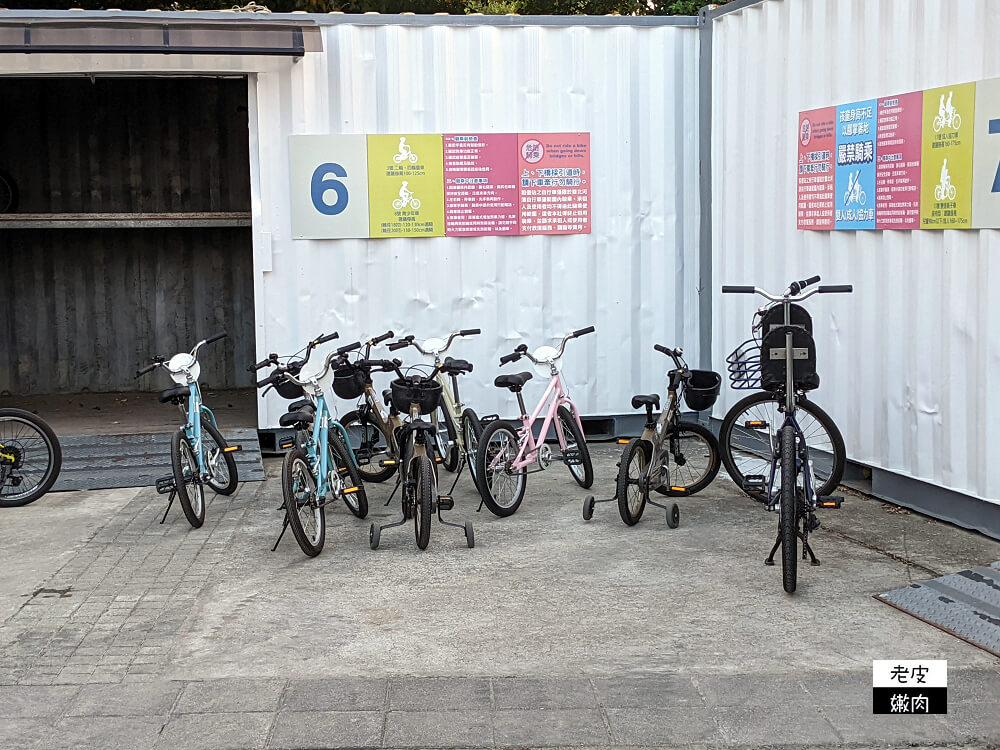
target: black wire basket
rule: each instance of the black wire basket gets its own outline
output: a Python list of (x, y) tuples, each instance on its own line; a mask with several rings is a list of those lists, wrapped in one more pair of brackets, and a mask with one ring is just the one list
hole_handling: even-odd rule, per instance
[(366, 375), (364, 371), (353, 364), (348, 363), (335, 369), (334, 374), (333, 388), (334, 392), (339, 398), (348, 400), (357, 399), (364, 394), (366, 382)]
[(761, 374), (761, 355), (760, 342), (755, 339), (749, 339), (740, 344), (726, 359), (728, 370), (728, 374), (732, 388), (742, 390), (760, 390)]
[(722, 380), (721, 376), (714, 371), (696, 370), (691, 370), (684, 391), (684, 401), (692, 411), (704, 411), (710, 409), (716, 401), (720, 391)]
[(391, 393), (393, 405), (397, 410), (403, 413), (409, 413), (411, 404), (417, 404), (421, 414), (431, 414), (439, 405), (442, 393), (442, 386), (434, 380), (429, 380), (419, 376), (410, 376), (400, 379), (394, 379), (391, 383)]

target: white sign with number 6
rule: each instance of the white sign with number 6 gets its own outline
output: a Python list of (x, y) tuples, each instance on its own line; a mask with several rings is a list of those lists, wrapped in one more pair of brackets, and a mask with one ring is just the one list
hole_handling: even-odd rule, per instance
[(370, 236), (369, 217), (367, 159), (367, 140), (365, 135), (323, 135), (319, 136), (289, 136), (289, 151), (292, 236), (297, 239), (342, 238), (365, 238)]

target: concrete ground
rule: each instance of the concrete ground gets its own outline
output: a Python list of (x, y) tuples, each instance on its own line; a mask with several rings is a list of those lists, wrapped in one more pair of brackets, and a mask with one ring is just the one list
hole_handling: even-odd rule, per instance
[[(0, 583), (0, 747), (31, 748), (639, 747), (871, 747), (1000, 745), (1000, 661), (992, 655), (871, 598), (914, 581), (1000, 560), (998, 542), (861, 497), (850, 497), (842, 510), (827, 512), (813, 542), (822, 567), (803, 567), (795, 596), (782, 592), (780, 567), (763, 567), (777, 520), (721, 478), (700, 495), (679, 500), (682, 525), (673, 531), (654, 507), (635, 528), (622, 525), (614, 503), (599, 505), (591, 523), (580, 517), (584, 495), (561, 465), (531, 476), (523, 508), (507, 520), (476, 512), (475, 490), (463, 476), (450, 519), (475, 521), (476, 548), (468, 549), (461, 531), (434, 524), (428, 551), (417, 550), (410, 525), (384, 532), (377, 552), (368, 548), (368, 524), (339, 507), (330, 511), (326, 549), (314, 560), (302, 555), (290, 534), (271, 552), (280, 524), (280, 461), (269, 460), (270, 481), (243, 485), (233, 497), (213, 499), (204, 528), (194, 531), (176, 506), (163, 526), (158, 523), (165, 501), (151, 489), (51, 494), (33, 505), (0, 513), (4, 571)], [(893, 659), (948, 659), (949, 705), (945, 716), (876, 716), (871, 713), (871, 661)], [(617, 445), (594, 444), (598, 497), (612, 494)], [(371, 485), (371, 519), (383, 524), (395, 518), (399, 503), (383, 508), (391, 486)]]

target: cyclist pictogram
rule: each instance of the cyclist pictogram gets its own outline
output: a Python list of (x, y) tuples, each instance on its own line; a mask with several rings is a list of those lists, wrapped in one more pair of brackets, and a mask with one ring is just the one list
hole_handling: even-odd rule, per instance
[(949, 171), (947, 167), (947, 158), (945, 158), (942, 166), (939, 184), (935, 186), (934, 193), (935, 200), (940, 201), (946, 200), (951, 201), (955, 200), (957, 194), (957, 190), (954, 184), (952, 184)]
[(419, 209), (421, 204), (420, 200), (412, 195), (414, 194), (408, 188), (408, 181), (403, 180), (399, 193), (399, 198), (393, 200), (392, 205), (394, 210), (399, 210), (406, 207), (414, 209)]
[(850, 172), (847, 190), (844, 195), (844, 205), (847, 206), (856, 203), (859, 205), (865, 205), (867, 197), (865, 192), (860, 185), (860, 177), (861, 171), (860, 169), (855, 172)]
[(411, 163), (417, 163), (418, 157), (412, 150), (410, 146), (406, 142), (406, 138), (404, 135), (400, 140), (397, 154), (393, 155), (393, 163), (400, 164), (407, 160)]
[(934, 118), (933, 123), (934, 132), (938, 132), (945, 128), (955, 130), (960, 130), (962, 119), (960, 114), (952, 103), (953, 92), (949, 91), (946, 101), (944, 94), (941, 94), (938, 113)]

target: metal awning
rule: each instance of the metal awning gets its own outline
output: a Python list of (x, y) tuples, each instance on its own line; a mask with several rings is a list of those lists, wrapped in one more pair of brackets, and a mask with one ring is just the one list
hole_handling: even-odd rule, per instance
[(6, 19), (0, 14), (0, 53), (151, 54), (189, 54), (303, 56), (305, 52), (322, 51), (322, 41), (319, 28), (311, 19), (298, 22), (248, 19), (213, 21), (170, 18), (74, 19)]

